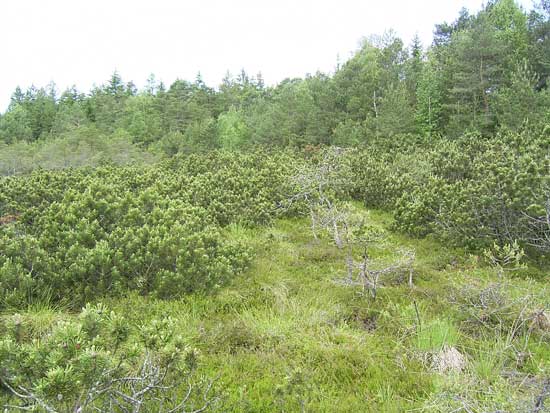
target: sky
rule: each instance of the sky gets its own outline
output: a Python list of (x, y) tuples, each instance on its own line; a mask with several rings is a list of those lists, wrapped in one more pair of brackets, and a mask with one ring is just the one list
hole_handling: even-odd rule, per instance
[[(463, 6), (474, 12), (482, 8), (482, 0), (217, 0), (4, 0), (0, 6), (0, 37), (2, 41), (0, 83), (0, 112), (7, 107), (11, 95), (17, 85), (25, 89), (33, 84), (39, 87), (54, 81), (60, 91), (73, 85), (85, 93), (95, 84), (103, 84), (116, 69), (125, 81), (131, 80), (141, 88), (151, 73), (168, 85), (177, 78), (193, 80), (199, 71), (208, 85), (216, 87), (227, 72), (237, 75), (243, 67), (251, 76), (261, 71), (266, 84), (274, 84), (288, 77), (300, 77), (317, 71), (332, 72), (338, 61), (343, 62), (348, 59), (363, 37), (393, 29), (408, 44), (417, 32), (425, 45), (430, 45), (434, 24), (453, 21)], [(520, 4), (530, 10), (532, 0), (519, 0)]]

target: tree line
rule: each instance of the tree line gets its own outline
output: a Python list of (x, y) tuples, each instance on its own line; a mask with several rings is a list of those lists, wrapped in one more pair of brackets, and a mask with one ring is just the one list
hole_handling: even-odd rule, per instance
[(491, 0), (475, 15), (463, 9), (455, 22), (435, 25), (433, 44), (425, 48), (417, 37), (408, 46), (392, 32), (364, 39), (355, 54), (332, 74), (318, 73), (301, 78), (287, 79), (272, 87), (265, 85), (261, 75), (251, 76), (243, 70), (238, 76), (227, 75), (216, 89), (206, 85), (199, 74), (194, 81), (177, 80), (168, 87), (151, 75), (143, 89), (138, 90), (133, 82), (125, 82), (116, 71), (108, 82), (84, 93), (73, 87), (58, 94), (53, 83), (43, 88), (15, 89), (8, 110), (0, 116), (0, 141), (6, 144), (43, 142), (53, 139), (69, 139), (94, 142), (122, 140), (168, 155), (180, 152), (196, 152), (215, 148), (238, 149), (256, 146), (296, 146), (333, 144), (343, 146), (362, 144), (373, 138), (391, 138), (405, 134), (455, 138), (470, 132), (489, 137), (502, 130), (518, 131), (545, 127), (550, 111), (548, 80), (550, 73), (550, 0), (541, 0), (529, 11), (525, 11), (513, 0)]

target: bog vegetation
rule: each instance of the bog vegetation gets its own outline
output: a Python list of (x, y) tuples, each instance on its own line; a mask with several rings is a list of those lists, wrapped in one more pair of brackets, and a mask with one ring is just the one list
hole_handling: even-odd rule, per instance
[(8, 110), (0, 116), (0, 401), (6, 411), (93, 412), (311, 411), (542, 412), (550, 408), (550, 316), (548, 286), (550, 228), (550, 3), (543, 1), (527, 12), (510, 0), (494, 0), (475, 16), (463, 11), (454, 23), (437, 25), (433, 44), (425, 48), (416, 40), (408, 48), (392, 33), (364, 40), (355, 55), (330, 74), (319, 73), (267, 87), (260, 76), (227, 76), (218, 88), (209, 88), (199, 77), (193, 82), (178, 80), (168, 87), (151, 77), (144, 91), (114, 73), (110, 81), (86, 94), (72, 88), (58, 95), (54, 85), (15, 92)]

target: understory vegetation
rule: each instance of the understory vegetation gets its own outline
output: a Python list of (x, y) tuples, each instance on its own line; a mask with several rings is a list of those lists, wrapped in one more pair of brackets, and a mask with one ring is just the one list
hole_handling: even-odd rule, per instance
[[(430, 195), (431, 209), (418, 209), (415, 227), (423, 231), (410, 231), (402, 211), (412, 194), (439, 178), (433, 173), (421, 174), (425, 167), (436, 169), (438, 154), (419, 144), (425, 164), (419, 172), (413, 164), (387, 163), (373, 151), (337, 148), (266, 152), (217, 152), (179, 157), (149, 166), (113, 166), (45, 171), (1, 179), (0, 321), (0, 363), (4, 405), (15, 410), (33, 409), (51, 412), (80, 411), (370, 411), (542, 411), (548, 392), (550, 322), (545, 251), (548, 244), (531, 243), (531, 239), (548, 239), (547, 228), (532, 225), (547, 205), (544, 198), (527, 198), (486, 211), (481, 198), (472, 197), (468, 210), (441, 210), (458, 190), (440, 198)], [(476, 186), (490, 202), (513, 198), (522, 185), (513, 179), (507, 186)], [(481, 224), (502, 216), (516, 218), (503, 238), (481, 230)], [(531, 189), (545, 189), (544, 171), (533, 168)], [(483, 162), (455, 172), (462, 177), (479, 167), (489, 177)], [(506, 146), (487, 144), (489, 149), (507, 155)], [(464, 140), (456, 145), (480, 145), (479, 141)], [(376, 183), (369, 170), (379, 170)], [(376, 164), (387, 166), (383, 176)], [(511, 144), (522, 135), (508, 136)], [(419, 155), (402, 153), (396, 159)], [(449, 233), (454, 224), (462, 230)], [(430, 233), (432, 239), (417, 238)]]
[(437, 25), (433, 44), (425, 50), (416, 39), (408, 49), (393, 33), (363, 41), (358, 52), (329, 75), (320, 73), (266, 87), (260, 76), (228, 76), (217, 90), (206, 86), (199, 75), (195, 82), (177, 81), (167, 88), (152, 77), (141, 92), (115, 73), (109, 82), (85, 94), (71, 88), (58, 96), (54, 86), (15, 92), (8, 110), (0, 116), (0, 404), (5, 411), (70, 412), (391, 412), (538, 413), (550, 411), (550, 108), (550, 3), (542, 1), (526, 12), (511, 0), (493, 0), (474, 16), (464, 10), (454, 23)]
[[(104, 406), (116, 389), (130, 395), (137, 390), (123, 385), (122, 378), (138, 376), (148, 357), (157, 357), (172, 388), (165, 395), (150, 394), (145, 403), (165, 401), (185, 400), (189, 384), (178, 379), (190, 377), (194, 391), (184, 411), (201, 408), (206, 400), (212, 410), (248, 412), (294, 411), (416, 411), (533, 412), (538, 401), (546, 398), (550, 356), (548, 348), (549, 331), (547, 275), (537, 267), (522, 267), (502, 280), (484, 258), (448, 248), (433, 241), (413, 239), (387, 231), (392, 219), (388, 214), (353, 206), (377, 231), (386, 234), (386, 239), (371, 249), (372, 258), (381, 267), (394, 260), (396, 248), (415, 248), (414, 286), (393, 278), (382, 281), (375, 301), (357, 288), (340, 283), (346, 276), (342, 253), (329, 238), (312, 239), (308, 218), (284, 218), (262, 229), (230, 224), (225, 235), (256, 252), (247, 270), (233, 278), (218, 294), (191, 294), (175, 301), (129, 293), (116, 299), (107, 298), (74, 314), (62, 306), (33, 303), (15, 311), (5, 312), (1, 323), (3, 334), (0, 353), (4, 380), (21, 393), (19, 386), (64, 412), (89, 396), (93, 383), (100, 389), (121, 378), (121, 388), (111, 388), (94, 399), (94, 406)], [(137, 385), (138, 390), (147, 386), (145, 379)], [(6, 404), (17, 405), (13, 397)], [(33, 404), (23, 399), (21, 406)]]

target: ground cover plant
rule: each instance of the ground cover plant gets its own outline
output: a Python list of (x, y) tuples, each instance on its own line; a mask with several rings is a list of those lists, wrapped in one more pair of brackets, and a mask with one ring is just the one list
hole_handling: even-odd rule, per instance
[[(357, 197), (357, 169), (345, 167), (364, 160), (368, 152), (321, 150), (314, 153), (213, 153), (177, 158), (159, 165), (47, 171), (3, 179), (2, 270), (2, 348), (0, 359), (3, 404), (9, 409), (48, 411), (151, 411), (415, 411), (529, 411), (546, 404), (549, 361), (550, 323), (546, 268), (538, 250), (525, 250), (521, 241), (501, 245), (496, 237), (488, 248), (461, 249), (396, 231), (399, 215), (365, 208), (364, 193)], [(25, 184), (38, 186), (34, 198), (21, 189)], [(222, 173), (227, 183), (221, 192), (216, 185)], [(415, 252), (400, 262), (402, 251)], [(326, 168), (340, 161), (344, 167)], [(247, 182), (237, 180), (246, 172)]]

